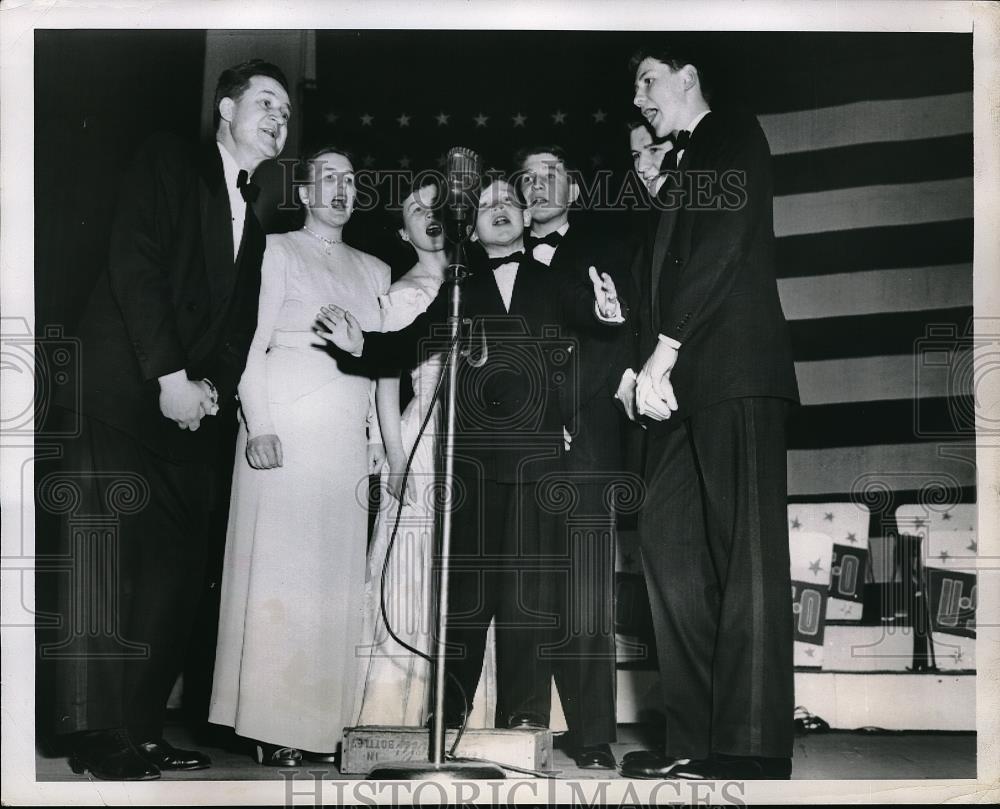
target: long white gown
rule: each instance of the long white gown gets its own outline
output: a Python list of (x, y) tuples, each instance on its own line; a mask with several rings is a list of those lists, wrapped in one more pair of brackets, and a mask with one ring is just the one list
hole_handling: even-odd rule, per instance
[[(303, 231), (269, 237), (263, 264), (258, 326), (239, 391), (245, 422), (239, 427), (222, 585), (219, 635), (209, 721), (233, 727), (238, 734), (263, 742), (315, 752), (334, 752), (350, 720), (357, 683), (364, 598), (368, 490), (366, 422), (371, 418), (373, 381), (351, 359), (329, 352), (311, 330), (320, 306), (332, 303), (348, 308), (368, 331), (380, 328), (378, 297), (389, 289), (389, 266), (342, 243), (329, 248)], [(283, 466), (268, 470), (251, 469), (245, 455), (248, 437), (276, 433), (282, 444)]]
[[(430, 663), (404, 649), (389, 635), (380, 611), (382, 572), (400, 503), (387, 492), (388, 468), (384, 468), (381, 482), (382, 500), (371, 545), (366, 582), (363, 648), (367, 658), (362, 665), (356, 708), (358, 725), (406, 726), (422, 725), (427, 717), (432, 691)], [(414, 455), (409, 476), (416, 501), (403, 507), (386, 574), (385, 600), (390, 622), (395, 633), (412, 646), (430, 655), (433, 617), (435, 613), (432, 559), (435, 548), (435, 498), (440, 498), (441, 490), (436, 484), (436, 438), (440, 408), (438, 404)], [(430, 408), (442, 369), (442, 356), (433, 355), (416, 366), (410, 374), (414, 396), (401, 415), (401, 434), (404, 450), (410, 454), (422, 422)], [(383, 332), (403, 329), (425, 310), (438, 290), (434, 283), (417, 284), (405, 278), (397, 282), (380, 299)], [(469, 723), (471, 727), (492, 727), (496, 697), (495, 669), (491, 627), (483, 671)]]

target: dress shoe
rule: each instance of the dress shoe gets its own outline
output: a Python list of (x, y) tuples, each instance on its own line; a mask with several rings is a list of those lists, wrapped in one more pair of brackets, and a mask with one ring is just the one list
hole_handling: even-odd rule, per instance
[(171, 770), (182, 771), (206, 769), (211, 765), (211, 759), (207, 755), (200, 752), (176, 748), (161, 738), (157, 740), (143, 742), (136, 744), (136, 748), (142, 757), (161, 770)]
[(299, 749), (260, 742), (257, 742), (255, 751), (257, 763), (265, 766), (284, 767), (284, 768), (301, 766), (303, 755)]
[(634, 751), (623, 758), (619, 771), (623, 777), (641, 779), (665, 779), (679, 777), (671, 772), (678, 763), (678, 760), (658, 752), (650, 751)]
[(510, 716), (507, 725), (508, 729), (527, 730), (543, 730), (548, 729), (548, 722), (537, 714), (530, 712), (520, 712)]
[(306, 751), (302, 751), (302, 755), (305, 760), (316, 763), (332, 764), (339, 767), (339, 762), (340, 756), (336, 753), (327, 753)]
[(616, 769), (616, 760), (608, 744), (599, 744), (601, 745), (583, 746), (568, 750), (569, 754), (581, 769), (605, 769), (612, 770)]
[(81, 774), (88, 771), (95, 779), (117, 781), (131, 781), (152, 780), (160, 778), (160, 769), (145, 759), (134, 746), (127, 732), (121, 729), (84, 734), (79, 740), (77, 750), (70, 758), (69, 763), (74, 773)]

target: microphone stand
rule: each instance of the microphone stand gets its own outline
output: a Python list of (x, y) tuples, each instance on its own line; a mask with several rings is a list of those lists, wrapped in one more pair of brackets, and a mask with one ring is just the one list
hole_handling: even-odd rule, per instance
[(462, 286), (469, 273), (465, 251), (469, 230), (463, 216), (459, 216), (457, 231), (460, 235), (453, 245), (451, 260), (447, 268), (446, 282), (450, 284), (449, 307), (449, 350), (442, 373), (446, 374), (442, 437), (444, 490), (440, 540), (436, 633), (433, 654), (434, 692), (429, 762), (401, 762), (381, 765), (367, 774), (369, 780), (496, 780), (506, 778), (504, 770), (497, 765), (483, 761), (446, 761), (445, 690), (446, 676), (445, 661), (446, 657), (449, 567), (454, 499), (454, 453), (457, 404), (456, 398), (459, 351), (458, 340), (462, 322)]

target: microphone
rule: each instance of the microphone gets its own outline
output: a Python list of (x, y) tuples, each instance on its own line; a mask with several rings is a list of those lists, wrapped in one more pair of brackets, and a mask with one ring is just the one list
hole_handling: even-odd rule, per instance
[(439, 201), (443, 199), (443, 215), (446, 239), (452, 243), (460, 243), (468, 238), (474, 228), (474, 213), (477, 207), (480, 188), (481, 162), (479, 155), (472, 150), (464, 147), (454, 147), (448, 151), (446, 163), (445, 193), (439, 196)]

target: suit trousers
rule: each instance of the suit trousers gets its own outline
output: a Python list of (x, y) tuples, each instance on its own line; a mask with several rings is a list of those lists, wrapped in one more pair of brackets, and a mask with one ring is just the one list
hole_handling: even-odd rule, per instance
[[(594, 571), (613, 567), (613, 534), (607, 524), (575, 530), (566, 519), (567, 489), (558, 474), (541, 482), (505, 483), (466, 473), (457, 488), (458, 503), (454, 513), (447, 627), (449, 655), (447, 667), (471, 701), (482, 670), (486, 636), (491, 620), (495, 621), (498, 690), (496, 724), (504, 728), (512, 715), (528, 711), (548, 720), (551, 707), (551, 682), (555, 678), (570, 732), (580, 745), (614, 741), (614, 665), (612, 597), (603, 581), (595, 582)], [(449, 714), (461, 711), (462, 701), (449, 675), (447, 697)], [(611, 706), (610, 716), (593, 717), (591, 695)]]
[(696, 412), (672, 430), (650, 434), (646, 462), (647, 500), (639, 519), (640, 540), (655, 632), (666, 717), (666, 754), (673, 757), (704, 758), (714, 754), (791, 757), (794, 732), (793, 647), (787, 518), (786, 441), (785, 426), (791, 403), (778, 398), (744, 398), (724, 401)]
[(77, 436), (66, 441), (59, 474), (40, 487), (39, 498), (43, 507), (61, 512), (55, 546), (65, 565), (55, 585), (59, 629), (50, 630), (39, 649), (42, 664), (53, 666), (56, 732), (128, 728), (136, 741), (161, 738), (166, 702), (184, 659), (203, 588), (207, 549), (205, 531), (211, 506), (214, 481), (208, 461), (171, 462), (157, 456), (132, 437), (91, 418), (81, 415), (82, 428)]

